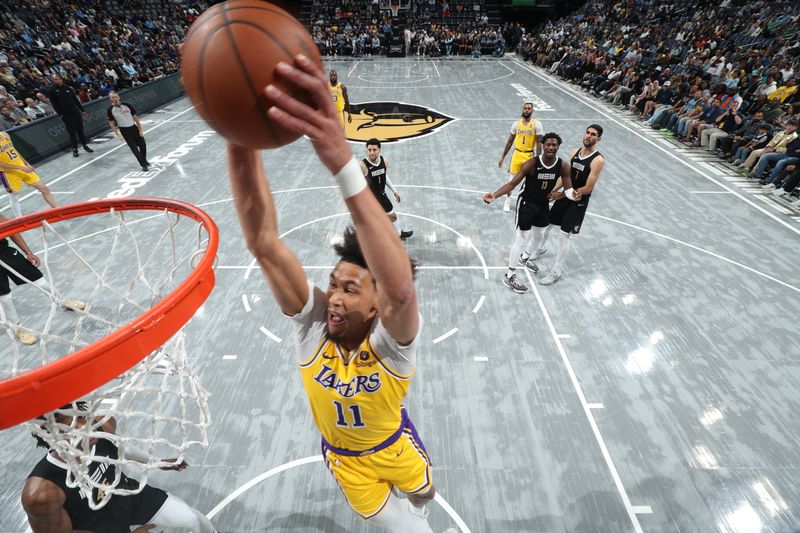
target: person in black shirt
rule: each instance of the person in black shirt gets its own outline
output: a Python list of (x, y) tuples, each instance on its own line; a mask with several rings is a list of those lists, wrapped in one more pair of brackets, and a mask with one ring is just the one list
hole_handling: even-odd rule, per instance
[(367, 158), (362, 159), (360, 166), (370, 188), (387, 214), (401, 240), (406, 240), (412, 236), (414, 232), (410, 230), (401, 230), (397, 220), (397, 215), (394, 211), (394, 207), (385, 190), (387, 186), (393, 193), (397, 202), (400, 203), (401, 199), (400, 196), (387, 176), (388, 164), (387, 160), (380, 154), (381, 144), (378, 139), (374, 138), (366, 142), (368, 154)]
[(83, 119), (88, 115), (81, 103), (74, 90), (65, 83), (60, 75), (56, 74), (52, 76), (53, 85), (49, 90), (49, 99), (55, 110), (61, 117), (64, 123), (70, 138), (73, 149), (73, 156), (78, 157), (78, 140), (79, 138), (86, 152), (92, 153), (93, 151), (88, 145), (84, 133)]
[[(45, 291), (57, 293), (50, 285), (39, 268), (40, 260), (31, 250), (21, 234), (8, 236), (19, 249), (9, 245), (8, 240), (4, 238), (0, 240), (0, 285), (0, 327), (5, 326), (14, 336), (17, 341), (24, 345), (34, 345), (38, 340), (37, 336), (20, 325), (20, 320), (15, 307), (11, 292), (11, 282), (18, 286), (28, 283), (36, 285)], [(60, 300), (61, 307), (65, 310), (83, 310), (86, 303), (79, 300)], [(0, 224), (8, 220), (5, 216), (0, 215)], [(7, 324), (2, 324), (4, 318)]]
[(114, 91), (108, 94), (111, 104), (107, 111), (107, 115), (110, 127), (119, 140), (124, 140), (127, 144), (139, 163), (143, 171), (148, 171), (149, 163), (146, 157), (146, 143), (143, 134), (143, 130), (135, 109), (131, 105), (123, 103), (118, 93)]
[[(104, 506), (96, 510), (91, 509), (88, 502), (89, 497), (98, 503), (105, 497), (101, 488), (94, 488), (91, 493), (86, 493), (78, 486), (71, 488), (67, 485), (67, 465), (55, 450), (50, 450), (48, 454), (40, 460), (25, 482), (21, 499), (33, 533), (77, 530), (96, 533), (129, 533), (131, 526), (138, 525), (134, 533), (144, 533), (154, 526), (188, 528), (194, 533), (216, 533), (216, 529), (204, 515), (173, 495), (147, 484), (136, 495), (113, 495)], [(116, 478), (118, 467), (113, 462), (95, 461), (88, 466), (92, 479), (99, 484), (108, 484)], [(112, 460), (118, 459), (119, 450), (111, 440), (102, 438), (90, 438), (91, 454), (97, 457), (107, 457)], [(126, 444), (124, 457), (140, 462), (147, 462), (148, 455)], [(77, 428), (87, 424), (80, 416), (76, 422), (72, 416), (56, 412), (56, 423), (70, 425), (74, 421)], [(131, 490), (137, 489), (140, 485), (120, 471), (119, 487)], [(117, 421), (109, 417), (96, 431), (114, 434)], [(62, 407), (60, 411), (86, 411), (85, 402), (77, 401)], [(179, 471), (186, 469), (188, 464), (172, 459), (166, 459), (174, 465), (161, 469)], [(37, 435), (33, 434), (38, 446), (49, 448), (47, 442)]]
[(542, 138), (543, 154), (535, 156), (524, 163), (517, 174), (505, 185), (493, 193), (487, 193), (483, 198), (484, 202), (489, 204), (498, 198), (512, 191), (524, 179), (524, 184), (517, 201), (516, 220), (516, 236), (509, 255), (508, 270), (503, 279), (503, 284), (520, 294), (526, 292), (529, 288), (516, 279), (515, 271), (518, 264), (524, 266), (536, 273), (539, 267), (529, 259), (530, 255), (526, 249), (536, 249), (548, 225), (549, 219), (549, 201), (553, 199), (552, 192), (562, 187), (572, 189), (569, 163), (555, 156), (563, 140), (555, 133), (546, 133)]
[[(553, 265), (548, 274), (540, 280), (540, 285), (550, 285), (561, 279), (561, 270), (569, 250), (569, 239), (571, 235), (579, 233), (587, 210), (590, 197), (604, 167), (605, 161), (601, 153), (597, 150), (596, 145), (601, 139), (603, 131), (602, 127), (596, 124), (592, 124), (585, 130), (582, 148), (573, 150), (570, 161), (572, 188), (567, 188), (561, 193), (553, 193), (553, 198), (557, 199), (550, 210), (549, 229), (555, 226), (560, 226), (559, 250)], [(544, 254), (546, 239), (545, 235), (533, 256), (533, 260)]]

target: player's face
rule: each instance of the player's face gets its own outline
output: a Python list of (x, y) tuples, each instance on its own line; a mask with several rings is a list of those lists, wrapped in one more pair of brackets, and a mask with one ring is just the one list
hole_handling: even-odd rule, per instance
[(528, 119), (532, 116), (533, 111), (533, 107), (531, 105), (527, 104), (523, 106), (522, 111), (522, 117), (527, 120)]
[(338, 79), (338, 75), (336, 71), (332, 71), (329, 74), (329, 78), (331, 86), (336, 84)]
[(372, 319), (377, 313), (377, 293), (372, 275), (368, 270), (352, 263), (340, 261), (336, 266), (331, 274), (327, 291), (328, 302), (327, 327), (328, 333), (334, 340), (353, 339), (365, 336)]
[(583, 145), (588, 148), (594, 146), (600, 139), (598, 132), (592, 128), (588, 128), (585, 133), (583, 140)]
[(550, 138), (544, 142), (543, 147), (543, 151), (545, 155), (549, 158), (555, 157), (556, 154), (559, 148), (558, 140)]
[(378, 146), (374, 145), (369, 145), (367, 148), (368, 153), (368, 157), (370, 161), (375, 162), (378, 160), (380, 153), (380, 149)]

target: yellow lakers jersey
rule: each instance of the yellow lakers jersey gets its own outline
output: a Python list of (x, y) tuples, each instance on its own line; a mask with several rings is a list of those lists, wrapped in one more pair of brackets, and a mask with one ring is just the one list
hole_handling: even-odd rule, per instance
[(524, 124), (523, 119), (519, 119), (516, 126), (516, 134), (514, 142), (514, 148), (519, 151), (530, 152), (534, 150), (536, 143), (536, 120), (532, 119), (528, 125)]
[(0, 131), (0, 162), (8, 165), (12, 165), (22, 167), (26, 165), (23, 159), (17, 152), (8, 134)]
[(401, 423), (401, 403), (407, 392), (413, 373), (403, 376), (386, 364), (370, 342), (370, 334), (354, 352), (349, 353), (327, 337), (323, 338), (314, 354), (309, 360), (300, 362), (302, 379), (316, 425), (326, 441), (335, 447), (356, 451), (368, 450), (378, 445), (397, 431)]
[(335, 105), (338, 111), (343, 112), (345, 105), (342, 86), (341, 82), (337, 82), (336, 86), (329, 86), (331, 98)]

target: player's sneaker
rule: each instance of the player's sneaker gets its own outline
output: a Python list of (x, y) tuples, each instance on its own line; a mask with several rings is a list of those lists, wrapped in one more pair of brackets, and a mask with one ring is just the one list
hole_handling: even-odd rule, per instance
[(15, 335), (17, 341), (24, 345), (32, 345), (36, 343), (38, 339), (33, 333), (21, 327), (17, 329)]
[(538, 259), (546, 254), (548, 250), (547, 248), (538, 248), (534, 253), (529, 259), (529, 260), (534, 261)]
[(508, 212), (510, 211), (511, 205), (511, 197), (509, 196), (507, 196), (505, 202), (504, 201), (503, 211)]
[(525, 259), (521, 256), (518, 260), (518, 264), (526, 268), (532, 272), (536, 274), (539, 270), (538, 266), (529, 258)]
[(504, 275), (503, 278), (503, 284), (517, 293), (525, 293), (528, 289), (528, 287), (521, 283), (516, 279), (516, 275), (512, 275), (510, 278)]
[(779, 188), (775, 190), (771, 193), (775, 196), (783, 196), (787, 194), (787, 193), (783, 188)]
[(555, 272), (551, 270), (545, 277), (540, 280), (540, 285), (551, 285), (557, 282), (561, 277), (561, 272)]
[(401, 240), (406, 240), (413, 236), (414, 232), (409, 230), (401, 230), (400, 236), (399, 236)]
[(84, 310), (86, 305), (85, 302), (78, 300), (64, 300), (62, 303), (62, 307), (66, 310), (70, 311), (79, 310)]

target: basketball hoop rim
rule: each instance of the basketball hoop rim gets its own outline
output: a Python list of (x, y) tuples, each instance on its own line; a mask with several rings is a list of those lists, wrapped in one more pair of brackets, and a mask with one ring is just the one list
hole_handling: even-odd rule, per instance
[(199, 208), (185, 202), (159, 198), (117, 198), (106, 199), (59, 207), (0, 223), (0, 239), (42, 226), (43, 221), (52, 223), (114, 210), (121, 211), (139, 210), (168, 211), (191, 218), (201, 224), (208, 234), (208, 244), (203, 255), (194, 269), (179, 286), (145, 313), (112, 333), (77, 351), (22, 374), (0, 381), (0, 430), (19, 424), (53, 410), (94, 390), (135, 365), (173, 336), (194, 314), (213, 290), (215, 279), (213, 268), (219, 244), (218, 229), (211, 217)]

